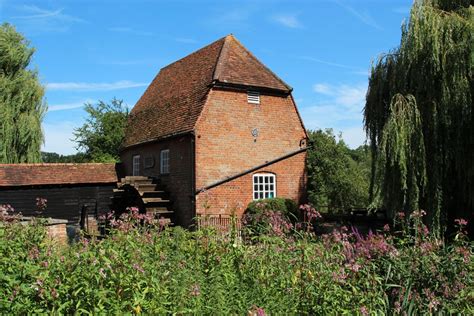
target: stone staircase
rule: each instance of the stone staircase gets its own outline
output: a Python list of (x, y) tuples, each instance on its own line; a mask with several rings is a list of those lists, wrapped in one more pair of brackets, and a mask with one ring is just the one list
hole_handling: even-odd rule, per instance
[(127, 206), (137, 206), (141, 213), (145, 213), (153, 216), (154, 219), (159, 220), (168, 225), (172, 225), (174, 222), (174, 213), (172, 209), (172, 204), (169, 199), (169, 195), (164, 186), (160, 184), (158, 180), (150, 177), (138, 176), (128, 176), (120, 179), (122, 180), (117, 183), (117, 189), (114, 189), (111, 199), (111, 208), (117, 212), (124, 212)]

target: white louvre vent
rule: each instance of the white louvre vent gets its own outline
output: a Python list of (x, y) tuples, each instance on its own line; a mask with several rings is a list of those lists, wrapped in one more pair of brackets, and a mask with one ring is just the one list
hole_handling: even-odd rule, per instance
[(247, 97), (248, 103), (256, 104), (260, 104), (260, 93), (256, 91), (248, 91), (248, 93)]

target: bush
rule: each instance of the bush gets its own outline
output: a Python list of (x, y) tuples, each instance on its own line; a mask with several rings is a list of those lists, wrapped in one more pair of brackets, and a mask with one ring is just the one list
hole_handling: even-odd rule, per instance
[(232, 237), (223, 238), (213, 230), (190, 232), (178, 227), (164, 230), (160, 227), (137, 225), (145, 220), (133, 212), (113, 223), (109, 237), (100, 241), (84, 238), (69, 246), (55, 247), (45, 239), (44, 227), (39, 224), (24, 226), (14, 221), (0, 222), (0, 314), (186, 314), (209, 315), (219, 314), (324, 315), (354, 314), (363, 315), (393, 314), (402, 315), (437, 313), (474, 315), (474, 284), (473, 243), (466, 240), (463, 232), (465, 221), (458, 220), (459, 232), (452, 244), (446, 245), (440, 240), (430, 236), (417, 218), (406, 219), (408, 224), (421, 229), (416, 234), (394, 235), (387, 226), (383, 232), (363, 236), (345, 229), (320, 237), (310, 234), (294, 235), (290, 238), (268, 236), (257, 243), (245, 244)]
[(281, 198), (270, 198), (268, 199), (256, 200), (249, 204), (245, 212), (242, 220), (244, 228), (245, 236), (250, 238), (258, 236), (271, 234), (280, 236), (289, 233), (295, 224), (300, 218), (297, 205), (293, 200)]

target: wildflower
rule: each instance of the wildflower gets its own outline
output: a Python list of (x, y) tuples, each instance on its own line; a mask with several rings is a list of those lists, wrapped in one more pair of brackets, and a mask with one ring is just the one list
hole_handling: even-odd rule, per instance
[(49, 264), (48, 261), (44, 261), (40, 263), (42, 264), (41, 265), (46, 268), (50, 265)]
[(403, 212), (398, 212), (397, 215), (397, 217), (401, 220), (405, 219), (405, 213)]
[(39, 258), (39, 254), (40, 254), (39, 250), (37, 246), (35, 246), (31, 248), (28, 255), (29, 259), (37, 259)]
[(142, 273), (143, 273), (145, 272), (143, 268), (139, 265), (135, 263), (134, 262), (133, 267), (134, 269)]
[(258, 307), (254, 305), (250, 311), (249, 309), (248, 315), (251, 316), (266, 316), (265, 310), (263, 308), (259, 307)]
[(467, 226), (468, 222), (468, 221), (462, 218), (458, 218), (460, 219), (455, 219), (454, 222), (461, 227), (466, 226)]
[(104, 278), (106, 278), (106, 274), (103, 268), (100, 268), (99, 270), (99, 274)]
[(140, 305), (137, 305), (137, 306), (133, 308), (136, 314), (140, 314), (141, 313), (141, 309)]
[(369, 313), (366, 307), (365, 306), (361, 306), (363, 307), (360, 307), (360, 313), (365, 316), (369, 315)]
[(196, 297), (200, 295), (200, 288), (198, 284), (194, 284), (193, 286), (192, 284), (191, 291), (191, 296), (195, 296)]
[(58, 296), (58, 295), (57, 291), (53, 288), (51, 290), (51, 295), (55, 300)]
[(383, 227), (383, 231), (385, 232), (389, 232), (390, 231), (390, 227), (389, 224), (385, 224)]

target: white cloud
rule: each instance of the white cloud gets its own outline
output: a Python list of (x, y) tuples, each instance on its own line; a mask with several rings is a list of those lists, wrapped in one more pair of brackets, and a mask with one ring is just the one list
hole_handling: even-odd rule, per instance
[(301, 108), (301, 112), (305, 122), (306, 127), (312, 129), (318, 129), (333, 128), (336, 133), (342, 132), (344, 141), (353, 148), (363, 144), (365, 137), (362, 125), (363, 119), (362, 111), (365, 104), (365, 97), (367, 89), (367, 84), (362, 84), (346, 85), (348, 84), (333, 85), (326, 83), (318, 83), (313, 85), (313, 90), (319, 95), (318, 100), (315, 104)]
[(108, 28), (109, 31), (114, 32), (130, 34), (134, 35), (145, 36), (152, 36), (153, 34), (153, 33), (148, 31), (144, 31), (136, 30), (130, 27), (125, 27), (119, 26), (121, 27), (112, 27)]
[(80, 124), (67, 121), (63, 122), (54, 124), (52, 123), (44, 123), (43, 128), (45, 136), (45, 142), (42, 147), (42, 151), (49, 152), (54, 152), (65, 155), (72, 154), (77, 152), (75, 148), (76, 144), (73, 140), (73, 130), (82, 124)]
[(322, 94), (331, 95), (332, 93), (332, 86), (331, 88), (328, 84), (318, 83), (313, 86), (313, 90), (318, 93)]
[(125, 80), (121, 80), (123, 81), (119, 81), (111, 83), (93, 83), (75, 82), (53, 83), (47, 83), (45, 87), (49, 90), (74, 91), (107, 91), (140, 87), (147, 86), (147, 83), (141, 83)]
[(382, 30), (382, 28), (375, 20), (370, 14), (367, 10), (361, 11), (357, 10), (340, 0), (334, 0), (335, 3), (350, 13), (359, 20), (365, 24), (379, 30)]
[(95, 103), (95, 100), (89, 99), (87, 99), (79, 102), (67, 103), (51, 105), (48, 105), (48, 112), (60, 111), (65, 110), (69, 110), (83, 107), (85, 103)]
[(16, 24), (20, 25), (29, 30), (29, 34), (33, 34), (43, 32), (63, 32), (68, 31), (71, 25), (75, 23), (87, 23), (87, 21), (75, 16), (64, 13), (64, 8), (47, 10), (34, 5), (24, 5), (17, 7), (17, 10), (21, 12), (20, 15), (11, 17), (11, 19), (16, 21)]
[(13, 19), (30, 20), (55, 20), (67, 22), (85, 22), (85, 20), (63, 13), (64, 9), (63, 8), (54, 10), (49, 10), (40, 8), (34, 5), (24, 5), (18, 8), (26, 14), (24, 15), (16, 16), (12, 17)]
[(299, 21), (298, 16), (297, 14), (277, 14), (279, 15), (275, 15), (272, 17), (274, 21), (284, 26), (291, 28), (301, 28), (303, 24)]
[(326, 65), (340, 68), (352, 70), (350, 73), (360, 75), (368, 75), (368, 71), (361, 68), (348, 65), (342, 64), (313, 57), (309, 56), (298, 56), (296, 58)]

